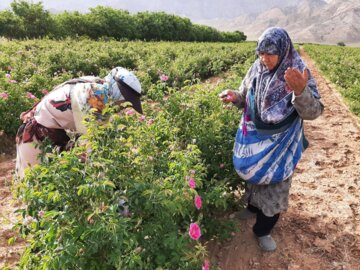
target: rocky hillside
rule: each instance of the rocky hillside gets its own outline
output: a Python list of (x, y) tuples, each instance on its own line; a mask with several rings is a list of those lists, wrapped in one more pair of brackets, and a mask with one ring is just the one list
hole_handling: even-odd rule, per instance
[(233, 31), (238, 30), (242, 31), (247, 35), (249, 40), (256, 40), (264, 29), (273, 26), (280, 26), (286, 28), (294, 41), (303, 42), (310, 42), (335, 44), (341, 41), (347, 44), (356, 44), (360, 45), (360, 1), (356, 0), (333, 0), (328, 3), (322, 0), (302, 0), (296, 5), (289, 7), (274, 7), (264, 12), (253, 15), (244, 15), (231, 19), (202, 20), (197, 22), (215, 27), (220, 30), (229, 31)]

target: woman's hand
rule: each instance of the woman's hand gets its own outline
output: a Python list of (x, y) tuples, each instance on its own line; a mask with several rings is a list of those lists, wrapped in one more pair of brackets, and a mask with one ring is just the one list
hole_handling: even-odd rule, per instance
[(303, 91), (306, 86), (309, 76), (307, 69), (305, 68), (303, 72), (301, 73), (298, 69), (294, 68), (288, 68), (285, 72), (284, 78), (290, 89), (291, 88), (292, 89), (295, 95), (296, 96), (297, 96), (301, 95)]
[(225, 90), (219, 94), (219, 98), (225, 103), (235, 102), (237, 98), (235, 91), (228, 89)]

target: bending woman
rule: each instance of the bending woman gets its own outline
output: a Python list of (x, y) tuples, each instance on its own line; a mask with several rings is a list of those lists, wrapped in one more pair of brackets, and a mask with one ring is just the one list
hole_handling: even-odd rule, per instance
[(38, 155), (40, 151), (37, 145), (46, 138), (50, 139), (54, 145), (64, 149), (70, 139), (67, 135), (66, 130), (73, 131), (80, 134), (85, 134), (86, 129), (83, 123), (84, 117), (89, 110), (94, 108), (98, 114), (104, 109), (106, 104), (111, 100), (114, 104), (124, 101), (129, 101), (135, 110), (142, 114), (141, 100), (140, 102), (141, 90), (141, 84), (135, 75), (131, 72), (121, 67), (116, 67), (103, 79), (92, 76), (87, 76), (67, 81), (56, 87), (31, 109), (21, 114), (20, 118), (23, 122), (18, 131), (16, 138), (17, 151), (16, 164), (16, 175), (22, 179), (24, 176), (24, 170), (28, 167), (39, 163)]

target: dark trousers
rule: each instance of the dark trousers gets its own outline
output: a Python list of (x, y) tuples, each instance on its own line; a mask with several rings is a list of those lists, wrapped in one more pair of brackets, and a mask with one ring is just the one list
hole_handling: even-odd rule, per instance
[(254, 224), (253, 229), (254, 234), (258, 237), (263, 237), (261, 236), (269, 235), (273, 227), (274, 227), (278, 220), (281, 214), (277, 214), (271, 217), (265, 216), (261, 209), (259, 209), (256, 207), (252, 205), (248, 204), (247, 209), (252, 212), (257, 214), (255, 226)]

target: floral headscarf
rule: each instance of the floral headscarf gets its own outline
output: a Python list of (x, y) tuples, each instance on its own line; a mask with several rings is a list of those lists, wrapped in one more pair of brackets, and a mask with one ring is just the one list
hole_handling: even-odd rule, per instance
[[(256, 53), (265, 52), (271, 54), (279, 55), (279, 62), (277, 66), (274, 70), (270, 71), (261, 63), (260, 59), (257, 59), (246, 76), (241, 87), (249, 88), (255, 85), (255, 93), (256, 113), (263, 122), (269, 124), (275, 124), (280, 122), (291, 114), (295, 110), (291, 103), (292, 95), (292, 91), (287, 84), (284, 78), (284, 74), (287, 68), (297, 68), (301, 73), (307, 67), (295, 49), (289, 36), (284, 29), (278, 27), (274, 27), (266, 30), (260, 37), (257, 43)], [(320, 98), (315, 81), (308, 69), (309, 79), (307, 84), (315, 98)], [(255, 78), (256, 84), (253, 83)]]

